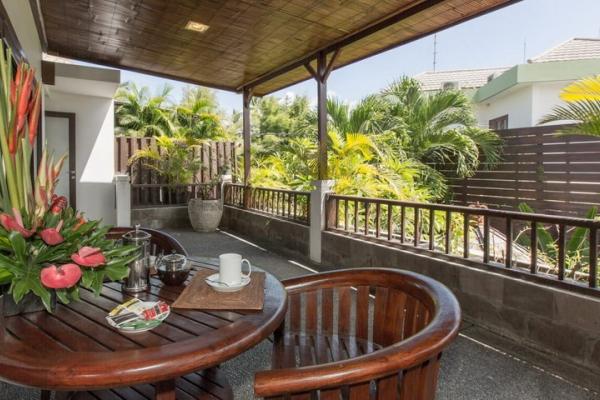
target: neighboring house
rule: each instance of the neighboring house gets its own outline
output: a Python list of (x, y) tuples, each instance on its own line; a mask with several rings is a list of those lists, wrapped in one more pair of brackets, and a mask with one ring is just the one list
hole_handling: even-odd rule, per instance
[(559, 96), (562, 89), (573, 81), (586, 77), (600, 74), (600, 39), (573, 38), (529, 60), (527, 64), (520, 64), (510, 68), (497, 68), (451, 71), (427, 72), (418, 75), (414, 78), (420, 81), (425, 91), (434, 91), (446, 89), (459, 89), (472, 96), (479, 125), (496, 129), (531, 127), (537, 125), (542, 117), (551, 112), (553, 108), (561, 103)]

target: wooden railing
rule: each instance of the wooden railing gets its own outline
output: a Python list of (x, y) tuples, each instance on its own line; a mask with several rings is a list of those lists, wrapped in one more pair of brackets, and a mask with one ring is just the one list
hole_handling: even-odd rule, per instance
[(508, 270), (570, 283), (582, 287), (597, 288), (599, 282), (597, 268), (598, 246), (597, 237), (600, 221), (587, 219), (515, 212), (475, 207), (420, 203), (329, 194), (326, 201), (327, 213), (327, 230), (349, 234), (391, 245), (408, 246), (440, 253)]
[(259, 187), (252, 187), (239, 184), (227, 184), (225, 187), (225, 204), (241, 208), (249, 209), (272, 215), (304, 224), (309, 224), (310, 196), (310, 192), (288, 190)]
[(208, 183), (203, 183), (199, 184), (131, 184), (131, 202), (132, 208), (171, 206), (181, 206), (186, 205), (190, 199), (197, 198), (206, 198), (215, 199), (220, 198), (220, 184)]

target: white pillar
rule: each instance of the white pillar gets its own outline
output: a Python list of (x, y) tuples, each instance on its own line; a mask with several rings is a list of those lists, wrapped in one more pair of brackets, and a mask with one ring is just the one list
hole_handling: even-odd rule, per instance
[(311, 192), (310, 203), (310, 235), (309, 255), (311, 260), (317, 263), (321, 263), (321, 234), (325, 227), (326, 218), (325, 201), (326, 194), (332, 191), (332, 188), (335, 182), (334, 180), (320, 180), (313, 182), (315, 189)]
[(123, 227), (131, 227), (131, 194), (130, 177), (126, 174), (122, 175), (115, 175), (114, 178), (116, 193), (116, 226)]

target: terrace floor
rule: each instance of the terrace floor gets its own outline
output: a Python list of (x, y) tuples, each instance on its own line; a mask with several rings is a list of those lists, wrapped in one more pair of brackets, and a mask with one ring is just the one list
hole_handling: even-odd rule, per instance
[[(476, 400), (480, 399), (497, 400), (600, 400), (600, 394), (574, 382), (585, 382), (588, 378), (566, 365), (528, 350), (517, 344), (475, 326), (464, 325), (459, 337), (443, 356), (437, 400)], [(313, 273), (297, 262), (270, 252), (244, 240), (223, 232), (200, 234), (187, 230), (169, 230), (181, 242), (193, 258), (213, 258), (224, 252), (236, 252), (242, 254), (256, 265), (282, 279)], [(235, 390), (236, 399), (252, 399), (252, 379), (255, 371), (269, 368), (270, 352), (270, 342), (263, 342), (252, 350), (224, 364), (223, 368)], [(39, 399), (39, 391), (19, 388), (0, 383), (0, 400)]]

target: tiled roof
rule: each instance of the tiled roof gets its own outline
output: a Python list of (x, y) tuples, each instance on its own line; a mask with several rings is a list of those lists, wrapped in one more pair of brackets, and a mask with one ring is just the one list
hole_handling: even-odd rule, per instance
[(424, 72), (414, 77), (416, 79), (421, 82), (422, 87), (424, 91), (435, 90), (441, 90), (445, 82), (459, 82), (459, 89), (469, 89), (481, 87), (488, 83), (488, 79), (493, 73), (496, 77), (508, 69), (507, 67), (498, 67), (496, 68), (476, 69), (464, 70), (429, 72)]
[(600, 39), (596, 38), (573, 38), (529, 60), (530, 63), (536, 63), (560, 61), (568, 61), (586, 59), (600, 59)]

